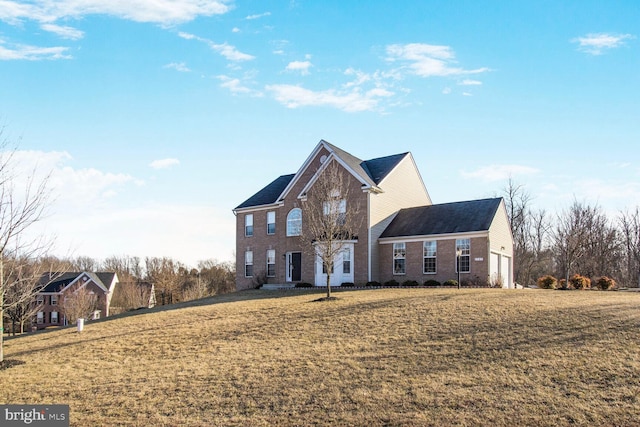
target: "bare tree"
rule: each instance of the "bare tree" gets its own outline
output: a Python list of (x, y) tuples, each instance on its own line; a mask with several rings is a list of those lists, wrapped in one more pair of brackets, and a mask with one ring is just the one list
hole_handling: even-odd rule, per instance
[(140, 281), (130, 281), (128, 282), (119, 282), (114, 291), (113, 297), (111, 301), (110, 309), (110, 313), (115, 314), (121, 312), (150, 306), (155, 300), (152, 294), (153, 289), (151, 283)]
[(213, 259), (201, 261), (198, 264), (200, 279), (206, 284), (211, 295), (226, 293), (231, 292), (235, 290), (235, 264), (231, 262), (220, 262)]
[(134, 282), (143, 280), (143, 268), (139, 257), (125, 256), (112, 256), (105, 259), (102, 263), (100, 268), (106, 271), (115, 272), (121, 282)]
[(28, 176), (23, 188), (17, 189), (18, 183), (18, 172), (15, 157), (16, 149), (10, 147), (7, 139), (3, 137), (4, 127), (0, 127), (0, 321), (2, 325), (0, 329), (0, 363), (4, 362), (3, 341), (3, 327), (5, 316), (5, 310), (10, 309), (17, 303), (15, 300), (9, 303), (5, 298), (8, 289), (12, 284), (10, 275), (5, 274), (5, 263), (6, 259), (37, 258), (51, 246), (41, 238), (28, 238), (26, 234), (44, 215), (44, 211), (47, 206), (49, 193), (47, 189), (48, 177), (39, 182), (36, 178), (35, 170)]
[(92, 313), (96, 311), (98, 304), (98, 298), (96, 294), (88, 290), (86, 286), (81, 286), (67, 293), (64, 298), (62, 304), (62, 310), (69, 323), (74, 323), (79, 319), (88, 319)]
[(619, 219), (619, 223), (622, 243), (625, 253), (625, 278), (628, 284), (633, 284), (640, 288), (640, 208), (636, 207), (633, 212), (621, 212)]
[(179, 290), (183, 281), (179, 273), (179, 269), (183, 266), (178, 262), (168, 257), (157, 258), (159, 257), (147, 257), (145, 260), (146, 280), (154, 284), (157, 292), (159, 292), (160, 296), (161, 305), (170, 304), (179, 301), (178, 289)]
[(302, 203), (303, 216), (305, 220), (301, 236), (302, 244), (311, 252), (313, 257), (321, 262), (326, 276), (327, 298), (331, 298), (331, 276), (333, 272), (336, 258), (346, 250), (346, 242), (356, 240), (358, 230), (363, 222), (359, 214), (360, 208), (357, 202), (347, 206), (347, 201), (356, 199), (350, 197), (350, 174), (334, 160), (325, 163), (317, 173), (317, 178), (306, 194), (306, 201)]
[(559, 271), (565, 279), (564, 287), (568, 286), (569, 275), (573, 272), (576, 265), (585, 255), (587, 248), (586, 244), (589, 236), (589, 225), (591, 224), (594, 213), (594, 208), (578, 201), (574, 201), (570, 208), (558, 216), (558, 222), (553, 234), (553, 245), (554, 255), (557, 262)]
[(53, 257), (48, 257), (42, 260), (35, 260), (22, 257), (17, 259), (5, 259), (4, 264), (5, 281), (6, 287), (5, 302), (7, 307), (6, 313), (12, 324), (12, 330), (15, 336), (16, 329), (22, 334), (25, 330), (25, 325), (33, 319), (37, 312), (41, 310), (43, 304), (33, 297), (48, 284), (60, 277), (65, 271), (64, 266), (65, 262)]

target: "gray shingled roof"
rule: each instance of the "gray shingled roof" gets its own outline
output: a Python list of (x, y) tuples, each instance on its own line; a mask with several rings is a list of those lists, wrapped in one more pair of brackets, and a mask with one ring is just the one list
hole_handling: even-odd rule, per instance
[[(409, 154), (408, 152), (364, 161), (337, 147), (326, 141), (322, 141), (328, 146), (353, 170), (358, 174), (371, 186), (376, 186), (392, 171), (403, 158)], [(282, 175), (235, 208), (238, 209), (258, 206), (276, 203), (278, 198), (294, 177), (295, 173), (288, 175)]]
[(401, 160), (409, 154), (408, 152), (369, 160), (362, 163), (363, 167), (374, 182), (377, 185), (390, 173)]
[(289, 175), (283, 175), (277, 178), (265, 187), (235, 208), (236, 209), (265, 205), (275, 203), (284, 190), (296, 174), (291, 174)]
[[(96, 273), (86, 272), (68, 272), (60, 274), (61, 273), (44, 274), (40, 279), (40, 283), (44, 288), (39, 291), (42, 292), (53, 292), (51, 293), (59, 292), (82, 274), (86, 273), (90, 275), (93, 281), (101, 284), (108, 289), (114, 277), (115, 273), (109, 272), (100, 272)], [(55, 278), (51, 282), (51, 277)]]
[(396, 216), (385, 230), (380, 237), (399, 237), (433, 235), (470, 232), (483, 231), (488, 231), (500, 204), (502, 198), (486, 199), (449, 203), (410, 208), (400, 210)]

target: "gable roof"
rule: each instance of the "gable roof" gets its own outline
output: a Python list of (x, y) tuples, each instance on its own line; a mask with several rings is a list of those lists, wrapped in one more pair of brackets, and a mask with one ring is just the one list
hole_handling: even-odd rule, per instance
[(401, 160), (405, 158), (410, 153), (407, 152), (398, 154), (377, 158), (362, 162), (363, 167), (371, 178), (377, 185), (399, 164)]
[(363, 184), (363, 186), (375, 188), (409, 153), (407, 152), (373, 159), (364, 161), (322, 139), (296, 174), (282, 175), (235, 208), (234, 210), (265, 205), (276, 203), (284, 198), (289, 189), (293, 186), (294, 182), (300, 177), (310, 162), (322, 147), (326, 148), (337, 160), (351, 170)]
[(265, 187), (246, 200), (234, 209), (240, 209), (250, 207), (265, 205), (276, 203), (279, 199), (281, 194), (294, 177), (294, 173), (289, 175), (283, 175), (277, 178)]
[(478, 200), (449, 203), (401, 209), (379, 238), (435, 235), (484, 231), (488, 231), (503, 198), (491, 198)]
[(109, 272), (99, 272), (95, 273), (87, 272), (68, 272), (66, 273), (45, 273), (40, 279), (40, 283), (43, 287), (39, 292), (56, 293), (60, 292), (83, 275), (89, 276), (97, 285), (109, 290), (117, 273)]

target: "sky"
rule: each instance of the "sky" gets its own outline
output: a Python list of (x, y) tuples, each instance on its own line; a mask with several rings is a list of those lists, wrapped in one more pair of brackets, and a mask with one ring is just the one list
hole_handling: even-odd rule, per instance
[(636, 0), (580, 1), (364, 1), (48, 0), (0, 0), (0, 123), (3, 140), (16, 149), (16, 168), (47, 178), (52, 197), (38, 231), (54, 237), (58, 256), (168, 256), (192, 266), (203, 259), (233, 260), (235, 243), (233, 209), (279, 175), (295, 173), (322, 138), (364, 160), (411, 151), (434, 204), (499, 196), (510, 178), (530, 193), (532, 206), (557, 215), (575, 200), (600, 206), (612, 216), (640, 205), (640, 5)]

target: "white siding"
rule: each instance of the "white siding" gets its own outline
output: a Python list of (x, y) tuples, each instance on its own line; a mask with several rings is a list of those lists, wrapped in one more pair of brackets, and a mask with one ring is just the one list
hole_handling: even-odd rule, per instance
[(393, 219), (398, 211), (403, 208), (431, 205), (431, 201), (411, 154), (407, 154), (400, 162), (379, 185), (383, 192), (369, 194), (370, 200), (369, 221), (371, 233), (370, 243), (371, 249), (371, 280), (378, 280), (378, 238)]

